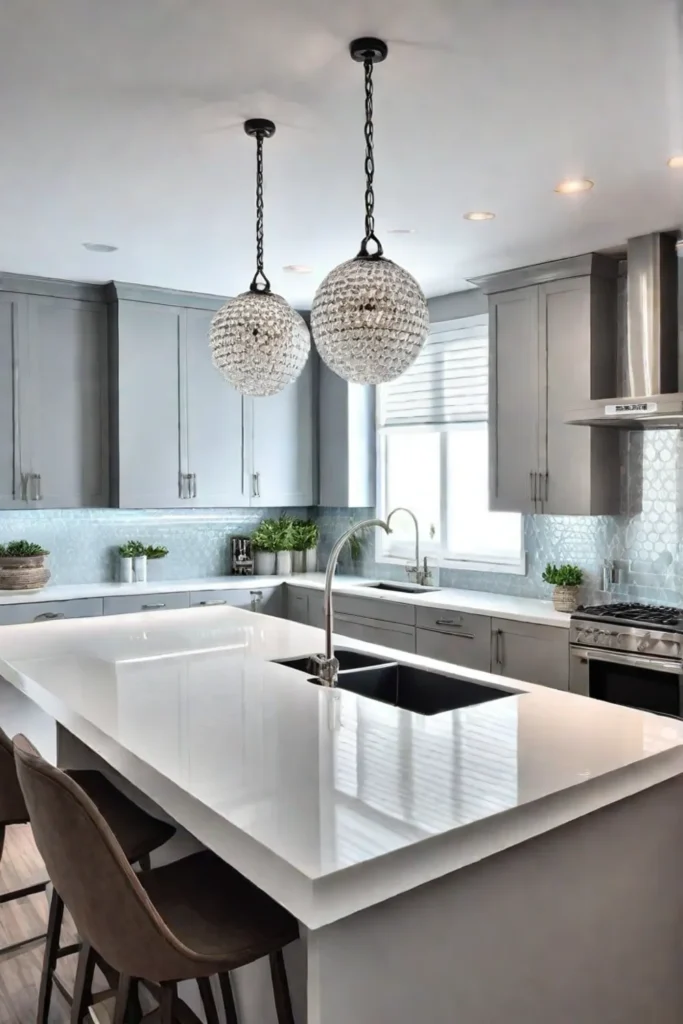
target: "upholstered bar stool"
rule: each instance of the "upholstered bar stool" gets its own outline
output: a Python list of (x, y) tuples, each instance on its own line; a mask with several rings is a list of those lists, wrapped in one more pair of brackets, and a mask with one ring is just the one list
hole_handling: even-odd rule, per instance
[(208, 978), (219, 975), (228, 1024), (236, 1024), (237, 1019), (228, 972), (269, 955), (279, 1024), (294, 1024), (282, 952), (283, 947), (298, 937), (297, 920), (256, 887), (210, 852), (195, 854), (174, 863), (136, 875), (109, 825), (85, 791), (69, 776), (43, 761), (24, 736), (14, 740), (18, 776), (30, 814), (35, 839), (53, 882), (72, 915), (79, 934), (119, 975), (114, 1024), (124, 1024), (129, 1009), (132, 982), (142, 980), (160, 1002), (153, 1018), (161, 1024), (198, 1020), (177, 995), (177, 982), (197, 979), (209, 1024), (219, 1024)]
[[(131, 863), (138, 863), (144, 868), (149, 868), (149, 855), (166, 843), (175, 833), (174, 827), (149, 815), (126, 797), (99, 772), (90, 770), (78, 770), (69, 773), (78, 783), (96, 805), (117, 839), (125, 855)], [(91, 999), (92, 976), (96, 965), (96, 959), (82, 952), (80, 943), (64, 946), (60, 945), (64, 905), (59, 893), (53, 889), (51, 897), (37, 1014), (37, 1024), (47, 1024), (53, 987), (57, 987), (67, 1002), (74, 1005), (74, 1013), (80, 1012), (79, 1020), (83, 1017)], [(29, 814), (17, 777), (12, 742), (0, 728), (0, 815), (2, 835), (7, 824), (29, 823)], [(76, 985), (73, 995), (66, 989), (55, 973), (58, 961), (76, 952), (80, 954)], [(47, 881), (1, 898), (0, 902), (46, 890)], [(35, 938), (16, 944), (19, 948), (36, 942)]]

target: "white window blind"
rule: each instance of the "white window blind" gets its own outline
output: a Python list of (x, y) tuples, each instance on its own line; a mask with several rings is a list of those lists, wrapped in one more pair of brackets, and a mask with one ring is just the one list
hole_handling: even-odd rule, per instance
[(424, 347), (414, 364), (396, 380), (380, 387), (380, 426), (387, 427), (396, 426), (441, 425), (455, 423), (486, 422), (488, 418), (488, 316), (484, 314), (433, 325)]

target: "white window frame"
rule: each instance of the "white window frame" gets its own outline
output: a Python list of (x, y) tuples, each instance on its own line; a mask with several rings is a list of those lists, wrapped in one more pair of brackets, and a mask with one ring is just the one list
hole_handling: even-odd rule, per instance
[[(376, 468), (377, 510), (380, 517), (385, 518), (391, 510), (387, 506), (387, 465), (386, 448), (388, 435), (403, 432), (414, 433), (422, 431), (441, 434), (441, 481), (446, 480), (448, 455), (447, 438), (450, 432), (476, 428), (479, 423), (464, 423), (439, 425), (381, 426), (381, 399), (378, 389), (376, 405)], [(527, 561), (524, 543), (524, 517), (520, 513), (520, 557), (475, 559), (465, 553), (449, 550), (442, 544), (437, 544), (420, 535), (420, 554), (428, 556), (431, 564), (445, 569), (502, 573), (514, 575), (527, 575)], [(394, 535), (375, 531), (375, 561), (379, 564), (404, 566), (414, 561), (415, 546), (413, 542), (397, 542)], [(442, 486), (440, 514), (441, 536), (447, 540), (447, 489)]]

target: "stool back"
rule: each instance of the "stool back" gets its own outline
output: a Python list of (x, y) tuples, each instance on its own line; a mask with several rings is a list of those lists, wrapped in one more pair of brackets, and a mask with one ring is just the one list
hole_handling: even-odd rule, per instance
[(24, 735), (14, 737), (14, 752), (17, 774), (29, 813), (35, 841), (53, 884), (72, 915), (77, 931), (117, 972), (154, 981), (172, 977), (176, 965), (181, 976), (186, 963), (185, 950), (163, 922), (129, 864), (116, 838), (94, 803), (72, 778), (43, 760)]
[(14, 758), (12, 742), (2, 729), (0, 729), (0, 828), (14, 824), (26, 824), (29, 819), (28, 811), (18, 781)]

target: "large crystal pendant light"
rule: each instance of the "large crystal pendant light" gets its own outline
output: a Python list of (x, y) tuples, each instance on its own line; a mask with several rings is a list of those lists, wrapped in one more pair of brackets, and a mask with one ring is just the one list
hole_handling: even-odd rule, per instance
[(383, 256), (383, 248), (374, 231), (374, 202), (373, 65), (385, 59), (389, 50), (383, 40), (363, 38), (350, 43), (352, 59), (365, 65), (365, 167), (366, 181), (365, 204), (365, 236), (357, 256), (332, 270), (319, 287), (312, 306), (311, 325), (314, 341), (324, 362), (341, 377), (351, 382), (363, 384), (377, 384), (395, 379), (413, 363), (426, 339), (429, 326), (427, 303), (419, 284), (409, 273)]
[(302, 317), (280, 296), (271, 292), (270, 283), (264, 271), (263, 218), (263, 141), (275, 133), (274, 122), (264, 119), (249, 119), (244, 124), (245, 133), (257, 141), (256, 206), (256, 271), (249, 290), (226, 302), (213, 317), (210, 333), (210, 344), (214, 363), (231, 385), (243, 394), (253, 396), (268, 396), (278, 393), (299, 376), (307, 360), (310, 349), (309, 331)]

